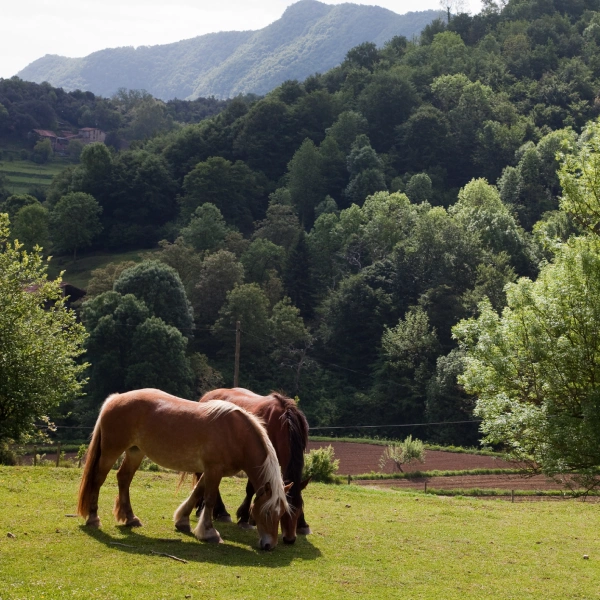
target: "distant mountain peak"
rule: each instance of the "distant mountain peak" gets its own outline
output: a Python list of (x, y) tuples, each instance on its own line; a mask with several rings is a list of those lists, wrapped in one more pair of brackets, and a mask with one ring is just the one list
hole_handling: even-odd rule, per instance
[(417, 34), (438, 15), (438, 11), (425, 11), (400, 15), (381, 7), (347, 3), (331, 5), (314, 0), (300, 0), (286, 8), (281, 18), (262, 29), (254, 31), (230, 31), (207, 34), (165, 45), (111, 48), (98, 51), (82, 58), (68, 58), (55, 55), (46, 55), (30, 64), (17, 74), (21, 79), (40, 83), (44, 81), (68, 91), (79, 89), (110, 97), (120, 88), (145, 89), (156, 97), (166, 100), (173, 98), (192, 99), (201, 96), (224, 98), (246, 93), (264, 94), (288, 79), (303, 79), (316, 72), (324, 72), (342, 62), (349, 49), (363, 42), (372, 42), (380, 46), (395, 35), (404, 35), (409, 38)]

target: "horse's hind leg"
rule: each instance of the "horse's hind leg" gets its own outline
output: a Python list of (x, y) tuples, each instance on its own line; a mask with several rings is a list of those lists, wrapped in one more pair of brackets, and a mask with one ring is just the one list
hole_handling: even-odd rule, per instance
[(132, 527), (137, 527), (142, 526), (141, 521), (134, 515), (130, 500), (130, 484), (135, 473), (139, 467), (144, 457), (144, 453), (138, 448), (134, 446), (126, 450), (124, 459), (117, 473), (117, 477), (119, 493), (116, 498), (113, 513), (118, 522), (123, 523), (127, 526)]
[(97, 468), (94, 474), (90, 496), (89, 513), (86, 520), (86, 526), (95, 527), (100, 527), (100, 520), (98, 516), (98, 507), (99, 491), (112, 467), (119, 457), (120, 453), (113, 453), (109, 454), (105, 452), (100, 455)]
[(236, 515), (238, 519), (238, 525), (245, 529), (251, 529), (254, 527), (250, 523), (250, 509), (252, 501), (255, 491), (253, 485), (248, 481), (246, 488), (246, 496), (244, 500), (238, 509)]

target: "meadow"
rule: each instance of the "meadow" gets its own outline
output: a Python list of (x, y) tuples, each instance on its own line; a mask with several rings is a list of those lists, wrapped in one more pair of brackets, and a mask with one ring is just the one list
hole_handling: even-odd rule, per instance
[(7, 179), (7, 188), (11, 194), (25, 194), (34, 186), (49, 186), (53, 177), (65, 168), (70, 163), (65, 159), (57, 159), (46, 164), (39, 164), (26, 160), (0, 161), (0, 175), (5, 175)]
[[(437, 497), (417, 493), (371, 489), (350, 485), (310, 484), (305, 493), (307, 518), (314, 534), (301, 538), (292, 546), (279, 545), (269, 554), (257, 550), (257, 532), (239, 530), (235, 524), (217, 524), (225, 543), (220, 545), (202, 544), (189, 535), (175, 532), (171, 516), (190, 488), (176, 490), (177, 474), (162, 472), (139, 472), (132, 483), (132, 504), (145, 527), (131, 530), (115, 524), (111, 512), (116, 489), (115, 472), (111, 472), (100, 493), (101, 530), (88, 530), (74, 514), (80, 472), (77, 468), (0, 467), (0, 600), (72, 598), (84, 599), (263, 598), (419, 598), (428, 599), (597, 598), (600, 570), (599, 505), (577, 501), (518, 503), (457, 497)], [(235, 508), (243, 496), (244, 479), (236, 478), (223, 481), (222, 490), (227, 507)]]

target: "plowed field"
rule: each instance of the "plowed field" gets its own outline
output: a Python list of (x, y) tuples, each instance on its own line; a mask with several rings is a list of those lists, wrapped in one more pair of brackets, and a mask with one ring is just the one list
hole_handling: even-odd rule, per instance
[[(454, 477), (435, 477), (427, 478), (427, 487), (439, 489), (496, 489), (519, 490), (562, 490), (561, 485), (543, 476), (525, 477), (517, 475), (467, 475)], [(379, 445), (345, 442), (309, 442), (308, 450), (333, 445), (336, 458), (340, 460), (338, 475), (356, 475), (382, 471), (378, 463), (385, 447)], [(516, 469), (518, 465), (493, 457), (471, 454), (426, 450), (424, 463), (414, 463), (405, 467), (403, 471), (460, 470), (485, 469)], [(354, 480), (355, 483), (368, 486), (383, 487), (424, 489), (425, 479), (396, 479), (394, 480)], [(392, 473), (394, 469), (392, 462), (388, 462), (382, 472)]]

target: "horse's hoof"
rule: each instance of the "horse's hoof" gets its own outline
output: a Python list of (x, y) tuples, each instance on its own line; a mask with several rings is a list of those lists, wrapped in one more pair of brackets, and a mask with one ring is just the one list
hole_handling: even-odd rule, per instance
[(142, 527), (142, 522), (137, 517), (133, 517), (133, 518), (124, 524), (128, 527)]
[(230, 514), (226, 513), (222, 514), (214, 517), (215, 520), (220, 522), (231, 523), (232, 521)]
[(247, 522), (243, 521), (239, 521), (238, 524), (239, 527), (246, 530), (251, 530), (256, 529), (256, 527), (252, 525), (251, 525)]
[(95, 518), (87, 520), (85, 525), (88, 527), (95, 528), (100, 528), (101, 523), (99, 518), (95, 516)]
[(175, 523), (175, 527), (177, 531), (184, 533), (191, 533), (191, 528), (189, 522), (185, 523)]
[(207, 531), (205, 536), (200, 540), (209, 543), (223, 543), (223, 541), (219, 533), (216, 529), (212, 529)]
[(312, 532), (309, 526), (305, 526), (307, 527), (301, 527), (303, 528), (298, 527), (296, 531), (297, 531), (297, 534), (304, 535), (308, 535), (312, 533)]

